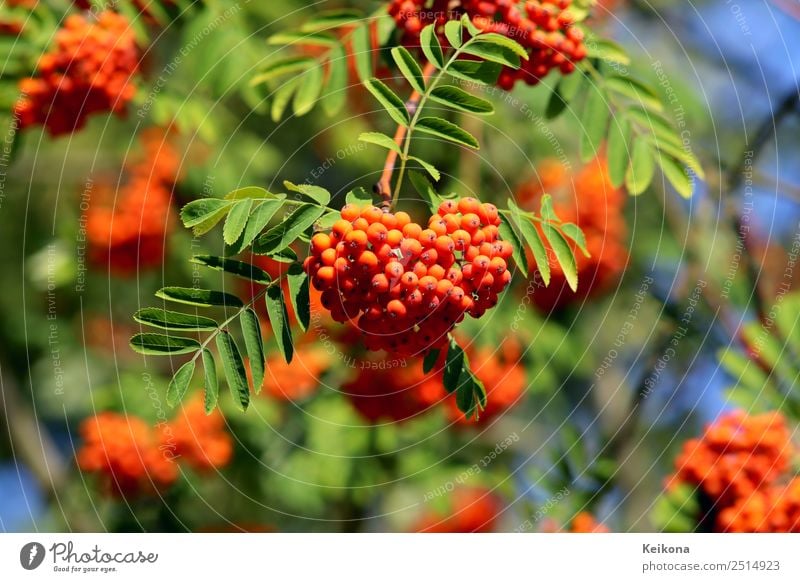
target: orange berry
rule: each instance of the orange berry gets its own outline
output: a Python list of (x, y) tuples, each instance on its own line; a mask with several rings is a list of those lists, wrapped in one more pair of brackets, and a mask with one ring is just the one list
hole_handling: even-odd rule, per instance
[(395, 217), (397, 221), (397, 228), (401, 229), (407, 224), (411, 223), (411, 219), (409, 215), (405, 212), (402, 211), (395, 214)]
[(346, 234), (353, 230), (353, 227), (351, 223), (345, 220), (340, 220), (333, 224), (332, 231), (332, 238), (337, 241), (343, 240)]
[(376, 274), (371, 281), (372, 288), (376, 291), (380, 293), (384, 293), (389, 290), (390, 286), (389, 280), (385, 274)]
[(429, 228), (435, 232), (439, 236), (447, 234), (447, 223), (437, 217), (429, 222)]
[(400, 248), (403, 254), (403, 258), (409, 257), (414, 258), (418, 257), (423, 250), (422, 246), (418, 240), (414, 239), (406, 238), (401, 243)]
[(380, 222), (389, 229), (394, 229), (398, 227), (398, 221), (395, 215), (391, 213), (384, 212)]
[(331, 247), (331, 238), (328, 234), (322, 233), (317, 233), (312, 237), (311, 242), (311, 249), (314, 254), (320, 254)]
[(385, 273), (387, 277), (391, 280), (397, 280), (403, 275), (404, 271), (404, 267), (400, 262), (396, 261), (392, 261), (386, 265), (385, 269)]
[(403, 317), (407, 314), (407, 309), (404, 303), (399, 300), (395, 299), (388, 302), (387, 307), (387, 312), (390, 316), (395, 317)]
[(370, 225), (367, 230), (367, 236), (369, 241), (375, 248), (386, 241), (388, 237), (388, 230), (386, 226), (379, 222)]
[(358, 218), (360, 216), (361, 212), (360, 208), (353, 204), (348, 204), (343, 207), (341, 211), (341, 215), (342, 219), (351, 222)]
[(434, 277), (438, 280), (443, 279), (445, 276), (446, 270), (442, 266), (438, 265), (433, 265), (427, 268), (427, 273)]
[(337, 254), (334, 248), (326, 248), (322, 253), (320, 257), (322, 265), (332, 266), (337, 258)]
[(442, 235), (444, 236), (439, 236), (436, 240), (435, 245), (436, 251), (440, 254), (452, 253), (455, 249), (455, 244), (452, 238)]
[(387, 243), (394, 247), (398, 246), (401, 242), (403, 240), (403, 236), (401, 231), (396, 229), (388, 230), (387, 237)]
[(379, 261), (377, 257), (373, 252), (366, 250), (358, 257), (357, 262), (362, 271), (367, 272), (371, 272), (378, 269)]
[(353, 221), (352, 225), (354, 229), (362, 231), (366, 231), (369, 227), (371, 223), (367, 219), (360, 217)]
[(361, 217), (366, 219), (370, 223), (380, 223), (384, 215), (383, 211), (379, 208), (374, 206), (370, 206), (362, 210), (360, 214)]
[(360, 250), (365, 249), (368, 243), (367, 234), (361, 230), (353, 230), (345, 235), (344, 242), (349, 249), (356, 250)]
[(450, 214), (454, 214), (458, 212), (458, 203), (453, 200), (444, 200), (439, 206), (438, 210), (438, 214), (442, 216)]
[(422, 230), (421, 226), (415, 223), (409, 223), (402, 228), (402, 232), (405, 237), (413, 239), (418, 239), (420, 234)]
[(473, 233), (479, 229), (481, 225), (479, 217), (473, 213), (466, 213), (461, 218), (461, 228), (471, 233)]
[(419, 241), (425, 246), (430, 246), (434, 245), (436, 240), (438, 236), (434, 230), (430, 229), (426, 229), (420, 232)]
[(458, 202), (458, 210), (463, 214), (476, 213), (480, 206), (480, 204), (475, 198), (471, 197), (461, 198)]

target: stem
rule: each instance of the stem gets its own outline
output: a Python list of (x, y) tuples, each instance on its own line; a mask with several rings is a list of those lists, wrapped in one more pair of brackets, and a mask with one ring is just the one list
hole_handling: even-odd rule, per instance
[(246, 310), (252, 307), (256, 301), (263, 297), (272, 286), (282, 281), (285, 276), (284, 274), (274, 279), (264, 286), (264, 288), (257, 293), (231, 316), (217, 326), (216, 330), (210, 333), (208, 337), (203, 341), (191, 360), (193, 363), (197, 360), (208, 345), (221, 331), (237, 318)]
[[(384, 204), (390, 205), (392, 200), (391, 187), (391, 182), (392, 176), (398, 155), (398, 151), (389, 150), (386, 159), (381, 177), (375, 188), (378, 194), (382, 196)], [(410, 112), (418, 110), (418, 105), (422, 96), (418, 91), (414, 90), (405, 104), (406, 110)], [(408, 130), (407, 126), (399, 125), (398, 126), (393, 139), (399, 148), (402, 148)], [(427, 63), (423, 70), (423, 79), (425, 83), (431, 77), (435, 70), (435, 66), (431, 63)], [(401, 162), (405, 164), (405, 158)]]

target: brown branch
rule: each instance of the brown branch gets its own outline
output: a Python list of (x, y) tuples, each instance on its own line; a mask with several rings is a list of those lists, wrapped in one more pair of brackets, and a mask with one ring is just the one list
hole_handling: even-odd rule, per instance
[[(398, 155), (398, 151), (389, 150), (385, 161), (384, 168), (379, 181), (374, 188), (375, 192), (382, 197), (384, 206), (389, 206), (391, 203), (392, 193), (391, 182), (394, 169)], [(412, 116), (421, 98), (421, 94), (414, 90), (405, 104), (406, 109)], [(393, 140), (401, 150), (406, 136), (408, 128), (402, 125), (398, 125)], [(426, 82), (431, 76), (435, 70), (434, 64), (427, 63), (423, 70), (423, 78)]]

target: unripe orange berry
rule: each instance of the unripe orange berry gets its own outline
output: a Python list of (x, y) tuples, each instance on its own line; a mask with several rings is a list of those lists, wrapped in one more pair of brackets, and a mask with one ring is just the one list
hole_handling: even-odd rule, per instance
[(419, 256), (423, 250), (422, 246), (418, 240), (414, 239), (407, 238), (402, 241), (400, 245), (400, 249), (403, 254), (403, 258), (409, 257), (411, 258), (415, 258)]
[(445, 224), (447, 233), (452, 233), (459, 229), (460, 229), (460, 219), (454, 215), (448, 214), (444, 216), (443, 215), (442, 220)]
[(401, 231), (396, 229), (388, 230), (387, 237), (387, 243), (393, 247), (397, 247), (401, 242), (403, 240), (403, 236)]
[(431, 292), (435, 291), (437, 286), (438, 281), (435, 277), (428, 275), (419, 278), (418, 284), (418, 288), (425, 292)]
[(454, 286), (451, 282), (446, 279), (441, 279), (437, 284), (436, 292), (437, 296), (441, 297), (445, 297), (449, 295), (453, 290)]
[(398, 221), (395, 215), (391, 213), (384, 212), (380, 222), (389, 229), (393, 229), (398, 228)]
[(488, 270), (491, 260), (484, 255), (478, 255), (472, 262), (473, 269), (478, 273), (482, 273)]
[(345, 220), (340, 220), (333, 224), (332, 231), (332, 236), (334, 240), (339, 241), (343, 240), (347, 233), (353, 230), (352, 224)]
[(458, 203), (453, 200), (444, 200), (439, 206), (438, 211), (438, 215), (442, 216), (450, 214), (454, 214), (458, 212)]
[(404, 303), (399, 300), (395, 300), (388, 301), (387, 308), (387, 312), (390, 316), (395, 317), (406, 317), (407, 309)]
[(353, 221), (352, 225), (354, 229), (366, 232), (369, 227), (371, 223), (367, 219), (360, 217)]
[(418, 239), (422, 229), (420, 225), (415, 223), (409, 223), (402, 228), (402, 232), (405, 237), (413, 239)]
[(436, 219), (429, 222), (429, 228), (435, 232), (438, 236), (447, 235), (447, 223), (440, 219), (441, 218), (436, 217)]
[(419, 240), (423, 246), (430, 246), (434, 245), (436, 240), (438, 236), (434, 230), (430, 229), (426, 229), (420, 232)]
[(411, 219), (409, 215), (405, 212), (396, 212), (395, 217), (397, 221), (397, 228), (402, 230), (403, 227), (408, 224), (411, 223)]
[(480, 205), (480, 204), (475, 198), (471, 197), (466, 197), (460, 199), (458, 203), (458, 210), (463, 214), (476, 213)]
[(312, 237), (311, 242), (311, 249), (314, 254), (320, 254), (327, 249), (331, 247), (331, 239), (329, 235), (324, 233), (317, 233)]
[(471, 244), (471, 236), (466, 230), (460, 229), (456, 229), (451, 235), (451, 237), (454, 242), (456, 250), (463, 251)]
[(370, 225), (367, 230), (367, 236), (370, 243), (375, 247), (376, 247), (387, 241), (388, 235), (388, 230), (386, 226), (379, 222)]
[(507, 264), (505, 260), (500, 257), (495, 257), (491, 259), (489, 270), (495, 275), (502, 275), (507, 269)]
[(436, 263), (438, 259), (438, 252), (434, 249), (430, 248), (425, 250), (420, 256), (420, 261), (429, 267)]
[(360, 216), (365, 219), (370, 223), (380, 223), (384, 214), (382, 210), (374, 206), (370, 206), (362, 209)]
[(439, 280), (444, 279), (446, 271), (442, 266), (438, 265), (433, 265), (427, 268), (427, 273), (432, 276)]
[(357, 206), (353, 204), (348, 204), (343, 207), (341, 211), (341, 215), (342, 219), (351, 222), (358, 218), (361, 213), (361, 209)]
[(346, 234), (344, 240), (347, 247), (355, 251), (365, 249), (368, 243), (367, 234), (361, 230), (354, 230)]
[(455, 244), (450, 236), (442, 235), (437, 238), (435, 244), (436, 249), (439, 254), (452, 253), (455, 249)]
[(337, 254), (334, 248), (326, 248), (322, 253), (320, 257), (322, 265), (332, 266), (337, 258)]
[(322, 282), (325, 286), (332, 284), (336, 277), (336, 272), (334, 268), (330, 266), (324, 266), (319, 268), (316, 275), (317, 279)]
[(473, 245), (478, 246), (486, 240), (486, 236), (482, 230), (478, 230), (472, 234), (472, 238), (471, 243)]
[(428, 274), (428, 268), (423, 262), (417, 261), (414, 266), (413, 271), (418, 278), (422, 278)]
[(401, 282), (403, 286), (409, 289), (416, 289), (418, 282), (418, 277), (414, 273), (410, 271), (406, 271), (401, 277)]
[(400, 262), (396, 261), (392, 261), (386, 265), (385, 269), (385, 273), (387, 277), (391, 280), (397, 280), (403, 275), (404, 271), (404, 267)]
[(359, 256), (356, 262), (361, 270), (365, 272), (371, 272), (377, 269), (379, 265), (379, 261), (377, 257), (372, 251), (366, 250)]
[(389, 280), (385, 274), (376, 274), (371, 281), (372, 288), (376, 291), (380, 293), (384, 293), (389, 290), (390, 286)]
[(472, 234), (479, 229), (481, 225), (479, 217), (473, 213), (464, 214), (461, 218), (461, 228), (467, 231)]

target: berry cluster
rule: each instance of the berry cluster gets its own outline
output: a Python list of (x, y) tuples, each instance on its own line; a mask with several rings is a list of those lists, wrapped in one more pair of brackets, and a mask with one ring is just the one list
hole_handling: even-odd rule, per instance
[(172, 191), (178, 178), (180, 166), (180, 157), (161, 129), (151, 129), (144, 132), (140, 141), (143, 158), (127, 168), (128, 179), (115, 195), (113, 182), (98, 183), (92, 193), (93, 202), (86, 214), (86, 232), (89, 245), (89, 259), (93, 264), (103, 267), (108, 266), (113, 273), (120, 275), (135, 274), (138, 269), (158, 266), (163, 263), (167, 236), (174, 222), (170, 209)]
[[(573, 25), (573, 18), (568, 10), (572, 0), (527, 0), (522, 8), (516, 0), (434, 0), (433, 5), (427, 9), (427, 0), (392, 0), (389, 11), (403, 32), (402, 42), (410, 46), (418, 46), (420, 32), (426, 25), (435, 24), (442, 34), (444, 24), (449, 20), (459, 19), (465, 14), (469, 16), (475, 26), (485, 32), (497, 33), (513, 39), (528, 51), (529, 59), (523, 62), (520, 69), (503, 68), (497, 84), (508, 91), (518, 79), (530, 85), (536, 84), (553, 69), (559, 69), (561, 73), (568, 74), (574, 71), (575, 63), (585, 58), (587, 54), (583, 41), (583, 32)], [(443, 44), (448, 41), (440, 34)]]
[(139, 66), (139, 53), (132, 28), (124, 17), (112, 11), (105, 11), (96, 16), (71, 15), (67, 18), (64, 27), (55, 34), (55, 47), (40, 58), (36, 77), (23, 79), (20, 83), (21, 95), (14, 108), (21, 128), (42, 124), (53, 137), (70, 133), (83, 127), (89, 115), (100, 112), (124, 113), (127, 103), (135, 96), (136, 88), (131, 81)]
[(342, 386), (342, 391), (353, 406), (365, 420), (374, 424), (382, 422), (401, 422), (415, 417), (442, 400), (445, 394), (439, 374), (440, 369), (428, 374), (424, 374), (421, 362), (409, 362), (387, 359), (376, 362), (371, 361), (361, 369), (355, 378)]
[(315, 288), (322, 292), (321, 301), (336, 322), (355, 320), (369, 350), (384, 350), (403, 356), (419, 355), (443, 345), (449, 332), (468, 314), (477, 319), (497, 303), (498, 295), (512, 279), (506, 261), (512, 254), (512, 245), (499, 239), (498, 228), (500, 221), (497, 209), (492, 204), (482, 204), (473, 197), (456, 200), (445, 200), (425, 228), (412, 221), (406, 212), (390, 213), (373, 206), (362, 208), (352, 205), (345, 206), (330, 233), (316, 233), (311, 240), (311, 253), (304, 265)]
[(151, 427), (141, 419), (110, 412), (105, 412), (83, 421), (79, 431), (84, 444), (77, 454), (78, 465), (82, 471), (101, 474), (103, 478), (103, 484), (112, 495), (122, 497), (156, 492), (174, 483), (178, 476), (178, 466), (173, 461), (170, 455), (159, 449), (159, 441)]
[[(562, 270), (550, 248), (545, 241), (550, 258), (551, 280), (550, 285), (546, 287), (537, 281), (531, 297), (536, 306), (545, 313), (605, 292), (618, 281), (628, 261), (625, 218), (623, 213), (625, 197), (622, 191), (611, 184), (605, 159), (600, 156), (573, 174), (558, 160), (545, 160), (537, 168), (537, 176), (517, 188), (516, 195), (519, 206), (533, 210), (538, 209), (543, 195), (548, 194), (552, 195), (554, 211), (563, 221), (576, 223), (583, 231), (590, 256), (586, 256), (572, 244), (573, 253), (575, 257), (580, 285), (575, 293), (569, 288)], [(531, 254), (529, 261), (536, 263)]]
[(233, 452), (232, 439), (224, 430), (225, 420), (218, 411), (206, 416), (202, 398), (194, 398), (172, 421), (161, 426), (159, 434), (141, 418), (110, 412), (105, 412), (85, 420), (78, 429), (84, 442), (77, 454), (78, 467), (85, 472), (100, 474), (109, 493), (118, 497), (153, 494), (170, 486), (177, 480), (179, 473), (178, 460), (184, 461), (193, 468), (203, 470), (222, 467), (230, 461)]
[(297, 347), (291, 363), (287, 363), (281, 354), (274, 354), (267, 359), (263, 387), (267, 395), (275, 399), (290, 402), (302, 401), (316, 392), (320, 385), (320, 378), (330, 363), (330, 357), (326, 350), (307, 345)]
[[(158, 3), (162, 5), (158, 11), (162, 11), (166, 8), (170, 8), (175, 6), (174, 1), (170, 0), (127, 0), (139, 13), (143, 19), (150, 23), (155, 23), (157, 22), (150, 7), (150, 5)], [(92, 10), (92, 2), (89, 0), (73, 0), (76, 7), (82, 10)]]
[(431, 509), (425, 512), (415, 525), (412, 531), (427, 533), (490, 533), (495, 529), (503, 508), (500, 499), (490, 490), (480, 487), (460, 487), (452, 491), (447, 501), (450, 509), (445, 513)]
[(784, 486), (795, 449), (784, 418), (779, 412), (750, 416), (742, 411), (734, 411), (707, 428), (702, 437), (685, 442), (681, 455), (676, 459), (676, 473), (669, 486), (684, 482), (699, 489), (701, 496), (701, 520), (708, 522), (717, 531), (797, 531), (800, 527), (800, 481), (796, 478)]
[(225, 431), (225, 419), (217, 409), (210, 414), (206, 414), (203, 397), (197, 396), (184, 405), (182, 409), (169, 425), (171, 432), (171, 441), (167, 431), (162, 434), (163, 446), (173, 445), (173, 454), (185, 461), (197, 471), (207, 471), (225, 466), (230, 462), (233, 454), (233, 444), (231, 436)]

